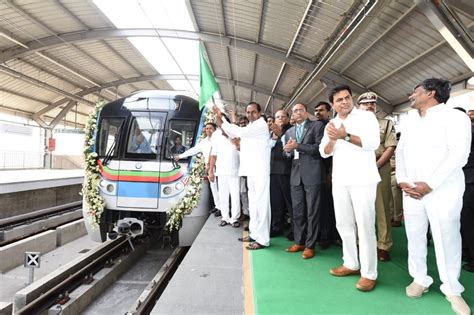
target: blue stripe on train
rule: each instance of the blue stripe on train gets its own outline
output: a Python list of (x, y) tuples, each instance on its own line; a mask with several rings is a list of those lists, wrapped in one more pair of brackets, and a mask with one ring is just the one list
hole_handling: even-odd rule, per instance
[(149, 183), (131, 182), (127, 182), (121, 181), (117, 183), (118, 185), (118, 190), (117, 192), (118, 196), (123, 197), (149, 198), (160, 198), (160, 184), (156, 183)]

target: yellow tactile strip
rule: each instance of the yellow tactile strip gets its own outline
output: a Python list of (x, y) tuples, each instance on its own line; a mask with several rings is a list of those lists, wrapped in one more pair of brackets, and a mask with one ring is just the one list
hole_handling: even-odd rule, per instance
[[(243, 251), (243, 271), (244, 293), (244, 309), (246, 315), (251, 315), (255, 314), (254, 305), (254, 299), (252, 279), (252, 275), (251, 256), (250, 251), (245, 248), (248, 243), (243, 243), (242, 249)], [(249, 232), (243, 231), (243, 237), (248, 236)]]

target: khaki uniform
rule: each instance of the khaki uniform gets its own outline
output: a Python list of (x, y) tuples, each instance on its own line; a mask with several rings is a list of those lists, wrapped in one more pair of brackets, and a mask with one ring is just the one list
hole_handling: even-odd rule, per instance
[[(376, 210), (377, 236), (377, 248), (389, 251), (393, 244), (391, 232), (391, 224), (390, 201), (392, 199), (391, 182), (391, 169), (390, 160), (386, 164), (378, 169), (382, 181), (378, 183), (377, 187), (376, 204), (375, 202)], [(376, 158), (378, 159), (388, 147), (395, 146), (397, 145), (396, 136), (392, 121), (384, 119), (379, 119), (380, 133), (380, 145), (376, 152)]]
[(391, 186), (392, 194), (393, 198), (391, 199), (390, 206), (391, 215), (393, 220), (396, 221), (401, 221), (402, 213), (403, 215), (403, 210), (402, 193), (400, 188), (397, 183), (395, 172), (395, 153), (390, 160), (391, 168)]

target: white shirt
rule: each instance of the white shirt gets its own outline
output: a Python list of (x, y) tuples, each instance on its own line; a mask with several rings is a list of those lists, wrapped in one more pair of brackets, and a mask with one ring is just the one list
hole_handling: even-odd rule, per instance
[(380, 176), (376, 164), (375, 150), (377, 149), (380, 143), (380, 133), (378, 121), (372, 112), (364, 111), (358, 109), (354, 107), (347, 117), (343, 120), (338, 116), (331, 120), (337, 129), (342, 123), (345, 127), (347, 133), (361, 138), (362, 147), (357, 146), (342, 139), (337, 140), (333, 151), (329, 154), (324, 154), (324, 149), (330, 140), (327, 134), (327, 125), (319, 149), (320, 153), (323, 159), (333, 155), (333, 164), (332, 181), (333, 185), (349, 186), (366, 185), (376, 183), (380, 181)]
[(215, 137), (215, 140), (213, 136), (213, 144), (211, 152), (211, 155), (217, 156), (216, 163), (216, 169), (215, 176), (238, 176), (239, 170), (239, 153), (237, 149), (233, 143), (227, 138), (224, 135), (220, 134)]
[(181, 154), (180, 153), (179, 158), (184, 158), (195, 155), (196, 154), (201, 152), (204, 156), (205, 161), (206, 165), (209, 161), (209, 157), (211, 150), (211, 141), (209, 137), (205, 137), (205, 138), (201, 140), (193, 147), (187, 150)]
[(460, 111), (449, 108), (443, 103), (427, 109), (425, 117), (421, 117), (417, 110), (410, 111), (402, 132), (401, 138), (396, 151), (396, 175), (398, 183), (426, 182), (430, 188), (435, 189), (444, 183), (465, 183), (462, 168), (466, 163), (470, 152), (471, 136), (471, 124), (468, 116)]
[(236, 125), (228, 123), (225, 119), (221, 127), (230, 137), (237, 137), (241, 139), (240, 146), (240, 161), (239, 176), (270, 176), (270, 156), (271, 148), (269, 138), (270, 140), (270, 135), (267, 124), (261, 116), (260, 118), (244, 127), (240, 127)]

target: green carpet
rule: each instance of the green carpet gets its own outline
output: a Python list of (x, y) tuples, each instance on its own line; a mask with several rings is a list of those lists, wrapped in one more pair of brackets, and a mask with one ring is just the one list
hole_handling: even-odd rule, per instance
[[(405, 288), (412, 280), (408, 273), (407, 264), (406, 235), (403, 227), (393, 229), (394, 237), (394, 246), (392, 250), (392, 261), (378, 264), (378, 281), (375, 290), (367, 293), (358, 291), (355, 286), (359, 276), (352, 276), (340, 278), (329, 275), (329, 269), (342, 264), (342, 249), (334, 246), (326, 250), (317, 250), (315, 258), (308, 260), (301, 259), (301, 253), (286, 253), (284, 249), (292, 244), (283, 237), (272, 238), (271, 246), (267, 249), (252, 252), (251, 256), (253, 276), (254, 307), (256, 314), (453, 314), (449, 303), (439, 289), (440, 283), (435, 261), (433, 244), (429, 248), (429, 273), (435, 280), (428, 293), (417, 299), (411, 299), (405, 296)], [(461, 282), (465, 288), (463, 295), (469, 305), (474, 306), (474, 274), (462, 271)]]

